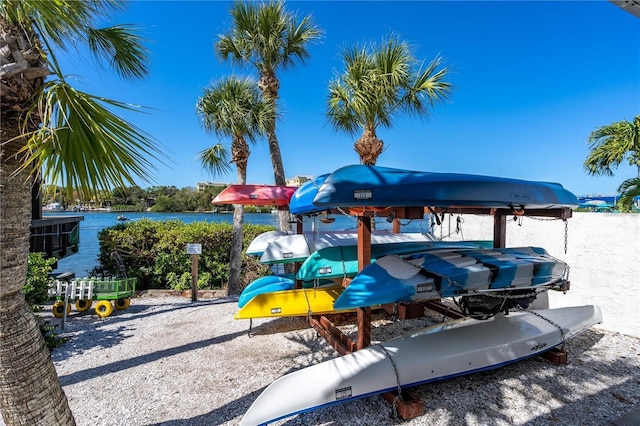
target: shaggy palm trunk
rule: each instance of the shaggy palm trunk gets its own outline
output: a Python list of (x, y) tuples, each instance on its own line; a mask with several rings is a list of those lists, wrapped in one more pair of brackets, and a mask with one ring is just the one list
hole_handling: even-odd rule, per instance
[[(25, 171), (17, 172), (21, 165), (20, 159), (16, 154), (26, 141), (20, 137), (24, 121), (23, 114), (32, 104), (34, 94), (41, 84), (43, 77), (49, 73), (37, 47), (38, 40), (33, 31), (13, 26), (0, 17), (0, 42), (2, 46), (3, 74), (0, 84), (0, 112), (2, 125), (0, 129), (0, 411), (6, 425), (75, 425), (74, 420), (65, 395), (61, 387), (48, 349), (39, 328), (39, 324), (26, 302), (22, 290), (26, 280), (28, 262), (31, 216), (32, 180)], [(25, 131), (33, 131), (39, 126), (36, 116)]]
[[(243, 222), (244, 224), (244, 206), (240, 204), (234, 205), (233, 224), (233, 235), (231, 244), (230, 255), (229, 272), (228, 289), (227, 291), (228, 295), (235, 295), (240, 293), (241, 270), (242, 260)], [(238, 175), (238, 184), (246, 184), (246, 160), (241, 167), (241, 163), (237, 163)]]
[(360, 139), (357, 140), (354, 144), (354, 149), (358, 154), (361, 160), (361, 163), (365, 165), (376, 165), (377, 159), (384, 149), (384, 142), (378, 138), (374, 130), (366, 129)]
[[(235, 295), (240, 293), (241, 287), (240, 283), (241, 279), (242, 253), (243, 230), (244, 216), (244, 206), (240, 204), (234, 205), (233, 226), (233, 233), (230, 251), (229, 276), (227, 289), (228, 295)], [(236, 164), (238, 184), (246, 184), (246, 175), (248, 159), (250, 152), (247, 144), (243, 137), (237, 136), (233, 138), (232, 147), (232, 162)]]
[(31, 214), (31, 181), (25, 172), (12, 176), (20, 165), (14, 154), (20, 144), (15, 142), (5, 144), (13, 135), (7, 133), (8, 127), (3, 123), (2, 138), (3, 149), (0, 160), (0, 298), (0, 403), (3, 419), (7, 425), (75, 425), (74, 420), (65, 395), (61, 387), (48, 349), (39, 328), (39, 324), (25, 300), (22, 290), (26, 280), (28, 262)]
[[(267, 128), (267, 136), (274, 177), (275, 185), (286, 186), (286, 178), (279, 144), (276, 133), (276, 114), (269, 121)], [(262, 92), (263, 98), (278, 101), (279, 82), (273, 72), (265, 72), (261, 77), (258, 85)], [(292, 228), (289, 219), (290, 214), (288, 210), (279, 210), (280, 231), (290, 232)]]
[(241, 272), (242, 258), (243, 223), (244, 221), (244, 205), (234, 205), (233, 226), (233, 234), (230, 253), (230, 255), (228, 289), (228, 295), (236, 295), (240, 293)]

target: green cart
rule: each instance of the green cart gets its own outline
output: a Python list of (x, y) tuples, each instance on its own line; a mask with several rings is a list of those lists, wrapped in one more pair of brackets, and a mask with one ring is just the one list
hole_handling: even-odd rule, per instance
[(72, 311), (70, 302), (74, 301), (77, 312), (84, 312), (91, 308), (93, 301), (98, 301), (95, 305), (95, 313), (102, 318), (110, 316), (115, 308), (119, 310), (127, 309), (130, 304), (130, 298), (135, 294), (136, 278), (99, 279), (93, 278), (83, 278), (69, 281), (57, 280), (52, 283), (49, 289), (49, 295), (56, 298), (53, 308), (53, 315), (59, 319)]

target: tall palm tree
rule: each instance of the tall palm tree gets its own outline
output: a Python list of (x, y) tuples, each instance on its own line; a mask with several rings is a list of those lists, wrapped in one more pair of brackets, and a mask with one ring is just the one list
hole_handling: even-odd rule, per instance
[(624, 208), (631, 208), (637, 187), (638, 179), (640, 179), (640, 116), (636, 116), (633, 122), (623, 120), (599, 127), (590, 134), (588, 141), (590, 152), (584, 162), (584, 167), (590, 175), (600, 175), (613, 176), (612, 168), (616, 168), (626, 160), (628, 164), (637, 168), (637, 178), (632, 178), (623, 182), (617, 190), (624, 194), (620, 201)]
[(74, 420), (37, 322), (24, 299), (22, 289), (26, 279), (30, 232), (32, 184), (40, 177), (63, 186), (70, 200), (75, 186), (89, 198), (113, 186), (133, 183), (135, 177), (148, 179), (154, 167), (150, 160), (162, 156), (146, 135), (109, 110), (113, 106), (132, 109), (129, 105), (78, 91), (69, 84), (59, 67), (52, 49), (62, 50), (84, 42), (98, 60), (107, 62), (123, 77), (143, 77), (146, 73), (146, 52), (133, 27), (121, 26), (99, 28), (94, 25), (95, 20), (109, 17), (122, 8), (122, 3), (114, 1), (90, 1), (58, 0), (54, 2), (27, 0), (3, 0), (0, 4), (0, 42), (3, 67), (0, 73), (1, 103), (0, 162), (0, 347), (0, 410), (6, 424), (74, 424)]
[(343, 50), (343, 56), (345, 71), (337, 76), (330, 82), (327, 115), (329, 123), (335, 128), (353, 135), (361, 132), (361, 136), (353, 145), (363, 164), (375, 165), (379, 156), (385, 148), (384, 142), (377, 137), (376, 131), (377, 127), (391, 127), (395, 116), (404, 113), (421, 117), (428, 116), (430, 107), (436, 102), (445, 100), (451, 93), (452, 85), (444, 80), (449, 71), (446, 67), (439, 69), (441, 61), (440, 56), (433, 59), (425, 69), (416, 69), (417, 62), (408, 44), (395, 35), (391, 35), (379, 45), (372, 45), (369, 50), (366, 46), (357, 45)]
[[(205, 129), (219, 136), (231, 138), (231, 162), (236, 164), (238, 184), (246, 184), (247, 165), (250, 154), (248, 142), (254, 142), (259, 137), (265, 135), (269, 120), (274, 116), (275, 110), (273, 102), (262, 99), (256, 82), (250, 78), (242, 79), (230, 77), (214, 84), (205, 90), (203, 95), (197, 102), (196, 109)], [(233, 221), (234, 232), (230, 254), (230, 265), (228, 287), (228, 294), (238, 294), (240, 290), (244, 212), (244, 205), (235, 205)], [(201, 152), (199, 156), (202, 166), (213, 174), (223, 174), (229, 171), (229, 156), (223, 145), (217, 144)]]
[[(250, 65), (257, 69), (260, 76), (258, 84), (264, 99), (275, 103), (279, 95), (280, 84), (276, 73), (281, 69), (293, 68), (297, 61), (303, 62), (310, 56), (306, 46), (321, 36), (321, 30), (314, 25), (310, 16), (303, 17), (300, 21), (285, 9), (284, 2), (278, 1), (271, 1), (267, 3), (246, 2), (237, 1), (230, 11), (233, 19), (233, 27), (228, 33), (220, 35), (214, 49), (220, 57), (242, 66)], [(272, 116), (267, 128), (267, 134), (275, 184), (286, 185), (286, 178), (279, 144), (276, 132), (276, 116)], [(286, 211), (282, 211), (280, 217), (280, 226), (283, 231), (291, 229)]]

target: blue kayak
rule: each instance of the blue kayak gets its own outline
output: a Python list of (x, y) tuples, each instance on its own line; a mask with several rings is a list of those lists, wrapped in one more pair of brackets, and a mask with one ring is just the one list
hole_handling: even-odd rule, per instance
[(327, 207), (318, 207), (313, 204), (313, 200), (317, 193), (318, 188), (323, 184), (325, 180), (329, 175), (328, 174), (324, 174), (307, 181), (295, 191), (290, 201), (289, 206), (290, 213), (295, 215), (302, 214), (310, 214), (323, 212), (327, 210)]
[[(241, 293), (238, 300), (238, 307), (241, 308), (245, 306), (250, 300), (259, 295), (278, 291), (291, 290), (295, 288), (295, 281), (293, 278), (293, 274), (288, 274), (286, 275), (270, 275), (259, 278), (251, 282)], [(323, 286), (329, 284), (336, 284), (332, 281), (327, 279), (322, 279), (318, 280), (306, 280), (302, 281), (302, 288), (311, 288), (315, 286)]]
[(305, 201), (315, 191), (316, 193), (311, 203), (307, 202), (296, 209), (296, 213), (304, 213), (303, 209), (321, 211), (323, 207), (352, 207), (357, 206), (386, 207), (391, 206), (470, 207), (519, 209), (524, 208), (555, 208), (577, 206), (578, 202), (576, 196), (557, 183), (530, 181), (489, 176), (449, 173), (434, 173), (365, 165), (349, 165), (341, 168), (326, 176), (320, 186), (316, 184), (308, 187), (305, 193)]
[(250, 300), (257, 295), (266, 292), (288, 289), (294, 288), (294, 280), (292, 275), (269, 275), (268, 276), (264, 276), (257, 279), (248, 284), (241, 293), (238, 300), (238, 306), (241, 308)]
[(438, 250), (414, 254), (407, 256), (390, 255), (384, 256), (366, 267), (358, 273), (334, 304), (335, 309), (346, 309), (405, 301), (422, 301), (438, 298), (507, 290), (559, 285), (565, 282), (567, 270), (567, 264), (549, 255), (544, 249), (535, 247), (518, 248), (470, 249)]
[[(302, 280), (310, 280), (318, 278), (335, 278), (352, 277), (356, 275), (358, 271), (357, 245), (326, 247), (312, 253), (301, 265), (295, 277)], [(371, 262), (381, 257), (390, 254), (407, 255), (413, 253), (441, 249), (489, 247), (493, 246), (493, 241), (426, 241), (422, 242), (413, 241), (384, 244), (371, 244)]]

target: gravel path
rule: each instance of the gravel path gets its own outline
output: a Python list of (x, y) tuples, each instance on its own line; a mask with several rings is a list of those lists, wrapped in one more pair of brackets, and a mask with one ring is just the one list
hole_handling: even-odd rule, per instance
[[(254, 337), (247, 336), (249, 321), (232, 319), (237, 304), (230, 298), (195, 302), (179, 297), (138, 297), (126, 311), (115, 311), (111, 317), (100, 319), (91, 310), (80, 315), (73, 310), (63, 333), (70, 341), (53, 352), (52, 356), (78, 425), (238, 425), (243, 414), (266, 386), (283, 374), (338, 356), (303, 318), (258, 319), (253, 322)], [(278, 425), (555, 425), (563, 424), (606, 425), (640, 406), (640, 339), (593, 329), (567, 342), (568, 365), (556, 365), (538, 357), (496, 370), (413, 388), (418, 397), (426, 402), (425, 415), (406, 421), (393, 417), (391, 407), (378, 395), (321, 409), (279, 421)], [(402, 330), (427, 324), (425, 319), (392, 322), (382, 313), (374, 317), (372, 336), (374, 343)], [(50, 316), (52, 324), (62, 322)]]

